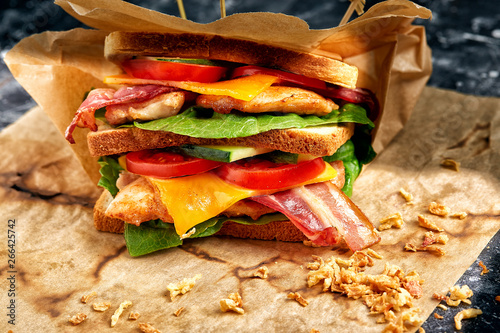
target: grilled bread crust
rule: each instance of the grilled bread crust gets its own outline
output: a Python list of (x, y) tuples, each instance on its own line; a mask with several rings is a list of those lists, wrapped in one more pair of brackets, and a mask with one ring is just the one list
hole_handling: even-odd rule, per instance
[(105, 44), (105, 56), (109, 60), (117, 63), (135, 56), (146, 56), (192, 58), (216, 60), (278, 68), (349, 88), (355, 88), (358, 75), (358, 69), (339, 60), (309, 53), (297, 51), (275, 46), (262, 44), (252, 41), (206, 34), (186, 33), (175, 34), (171, 33), (127, 32), (117, 31), (108, 35)]

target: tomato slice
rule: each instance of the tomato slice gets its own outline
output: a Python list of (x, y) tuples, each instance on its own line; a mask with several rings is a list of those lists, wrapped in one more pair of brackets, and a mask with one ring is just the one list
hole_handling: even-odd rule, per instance
[(198, 174), (211, 170), (218, 167), (224, 163), (184, 155), (173, 152), (157, 150), (143, 150), (141, 151), (131, 152), (126, 155), (126, 164), (127, 170), (133, 173), (158, 178), (170, 178)]
[(232, 73), (232, 78), (251, 75), (256, 74), (263, 74), (275, 76), (284, 81), (305, 87), (317, 89), (326, 89), (326, 83), (323, 81), (318, 79), (312, 78), (306, 76), (279, 70), (250, 65), (236, 68)]
[(294, 186), (305, 182), (319, 175), (326, 168), (325, 163), (322, 158), (318, 158), (296, 164), (275, 163), (270, 161), (256, 158), (241, 160), (223, 165), (215, 171), (220, 178), (227, 182), (244, 188), (260, 190), (271, 189), (279, 189)]
[(224, 75), (226, 71), (225, 67), (168, 61), (145, 59), (131, 59), (124, 61), (121, 65), (126, 72), (126, 73), (136, 78), (145, 79), (160, 80), (183, 81), (202, 82), (206, 83), (211, 82), (215, 82), (221, 79)]

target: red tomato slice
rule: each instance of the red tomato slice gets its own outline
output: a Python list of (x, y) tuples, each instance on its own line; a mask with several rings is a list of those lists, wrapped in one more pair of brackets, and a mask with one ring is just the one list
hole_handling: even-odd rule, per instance
[(325, 168), (325, 163), (322, 158), (318, 158), (296, 164), (277, 163), (257, 158), (237, 161), (223, 165), (215, 171), (219, 177), (225, 181), (245, 188), (258, 190), (286, 188), (300, 184), (317, 176), (323, 172)]
[(170, 178), (198, 174), (216, 168), (224, 163), (189, 156), (185, 156), (177, 153), (158, 150), (143, 150), (141, 151), (131, 152), (126, 155), (126, 162), (127, 170), (133, 173), (158, 178)]
[(184, 81), (201, 82), (205, 83), (218, 81), (223, 77), (226, 71), (225, 67), (205, 65), (185, 63), (146, 59), (130, 59), (132, 60), (127, 60), (121, 64), (122, 68), (130, 75), (136, 78), (158, 80)]
[(321, 80), (297, 74), (274, 69), (272, 69), (256, 66), (250, 65), (236, 68), (232, 74), (232, 78), (251, 75), (256, 74), (265, 74), (275, 76), (284, 81), (305, 87), (317, 89), (326, 89), (326, 83)]

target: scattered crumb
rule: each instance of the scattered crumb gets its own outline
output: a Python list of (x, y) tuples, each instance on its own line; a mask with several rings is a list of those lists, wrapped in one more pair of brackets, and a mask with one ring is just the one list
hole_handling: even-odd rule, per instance
[(444, 304), (438, 304), (437, 307), (438, 307), (445, 311), (448, 310), (448, 306), (447, 308)]
[(420, 326), (418, 330), (419, 332), (420, 333), (425, 333), (425, 329), (424, 329), (421, 327)]
[(405, 274), (400, 267), (386, 263), (383, 273), (377, 275), (365, 274), (364, 269), (369, 266), (374, 266), (373, 261), (365, 252), (357, 251), (348, 260), (332, 257), (326, 260), (318, 256), (313, 256), (313, 261), (306, 266), (311, 270), (308, 274), (307, 281), (309, 287), (322, 283), (323, 291), (337, 292), (354, 299), (360, 299), (370, 310), (370, 314), (378, 314), (382, 315), (376, 322), (381, 323), (389, 323), (385, 328), (384, 332), (402, 332), (405, 324), (419, 325), (424, 321), (418, 316), (419, 308), (413, 306), (413, 300), (423, 295), (422, 285), (423, 281), (415, 271)]
[(244, 314), (244, 311), (241, 297), (238, 292), (229, 295), (227, 299), (224, 299), (220, 300), (220, 306), (222, 311), (224, 312), (233, 311), (239, 314)]
[(179, 317), (181, 313), (185, 310), (185, 307), (181, 307), (175, 311), (174, 314), (176, 317)]
[(401, 212), (396, 213), (388, 216), (379, 221), (380, 225), (378, 228), (379, 231), (381, 231), (389, 229), (393, 227), (397, 228), (401, 228), (404, 223), (404, 221)]
[(303, 245), (310, 247), (313, 247), (318, 248), (322, 246), (320, 245), (318, 245), (309, 240), (304, 240), (303, 243)]
[(442, 301), (446, 301), (448, 306), (455, 306), (453, 307), (459, 306), (462, 302), (471, 305), (471, 301), (468, 299), (473, 296), (473, 292), (466, 284), (461, 287), (457, 285), (451, 287), (449, 293), (450, 291), (450, 296), (435, 293), (432, 298)]
[(305, 299), (297, 292), (294, 293), (290, 292), (287, 296), (287, 298), (296, 300), (301, 306), (305, 307), (310, 303)]
[(95, 302), (97, 303), (93, 303), (93, 308), (94, 310), (99, 312), (103, 312), (109, 309), (111, 305), (111, 303), (109, 302)]
[(481, 275), (482, 275), (486, 274), (490, 272), (487, 268), (483, 263), (482, 261), (479, 261), (478, 265), (482, 268), (482, 270), (480, 274)]
[(496, 296), (495, 299), (496, 301), (500, 302), (500, 295), (498, 296)]
[(439, 227), (434, 223), (422, 215), (420, 213), (418, 216), (418, 221), (420, 226), (431, 230), (441, 232), (445, 230)]
[(460, 164), (460, 162), (458, 162), (452, 159), (443, 159), (441, 162), (441, 166), (445, 168), (446, 168), (459, 172)]
[(196, 232), (196, 228), (193, 227), (191, 230), (184, 234), (180, 236), (181, 241), (183, 239), (185, 239), (190, 237)]
[(140, 313), (136, 312), (132, 312), (129, 314), (129, 318), (127, 319), (132, 320), (136, 320), (140, 317)]
[(457, 330), (461, 330), (462, 326), (462, 322), (461, 324), (462, 319), (468, 319), (477, 317), (477, 316), (482, 314), (482, 312), (480, 309), (470, 308), (469, 309), (463, 310), (456, 314), (454, 318), (455, 324), (455, 326)]
[(320, 331), (316, 329), (312, 328), (314, 329), (310, 329), (312, 330), (308, 333), (320, 333)]
[(403, 250), (408, 251), (414, 252), (421, 251), (426, 251), (441, 256), (443, 256), (447, 253), (442, 248), (435, 245), (422, 246), (418, 247), (411, 243), (406, 243)]
[(139, 322), (138, 327), (141, 331), (141, 332), (146, 333), (161, 333), (160, 331), (155, 328), (151, 325), (147, 323), (140, 323)]
[(97, 293), (94, 291), (90, 292), (92, 293), (82, 296), (81, 301), (81, 302), (86, 304), (91, 298), (97, 296)]
[(114, 327), (123, 311), (125, 309), (131, 306), (133, 302), (129, 301), (125, 301), (123, 302), (122, 302), (117, 310), (115, 310), (115, 311), (111, 318), (111, 327)]
[(82, 313), (77, 313), (76, 315), (72, 316), (69, 320), (70, 323), (75, 326), (80, 324), (81, 323), (85, 320), (86, 320), (87, 316), (86, 314)]
[(266, 266), (260, 266), (256, 272), (255, 272), (253, 276), (256, 277), (262, 278), (263, 279), (267, 279), (269, 270), (268, 269)]
[(444, 317), (436, 313), (434, 313), (434, 317), (437, 319), (443, 319)]
[(431, 202), (428, 208), (429, 212), (434, 215), (440, 216), (444, 216), (442, 217), (449, 215), (450, 211), (450, 208), (441, 204), (439, 204), (435, 202)]
[(426, 232), (424, 236), (424, 240), (422, 244), (423, 247), (436, 243), (444, 245), (450, 240), (446, 234), (437, 234), (437, 235), (432, 231), (428, 231), (430, 232)]
[(383, 256), (378, 253), (372, 249), (370, 248), (369, 247), (366, 251), (367, 254), (371, 257), (378, 259), (383, 259)]
[(191, 290), (194, 286), (197, 280), (201, 278), (202, 276), (201, 274), (197, 274), (192, 278), (185, 278), (181, 281), (177, 283), (170, 283), (167, 287), (167, 289), (170, 293), (170, 297), (172, 302), (179, 294), (184, 294)]
[(455, 218), (457, 218), (461, 220), (465, 219), (467, 217), (467, 213), (465, 212), (457, 212), (459, 213), (454, 213), (450, 215), (450, 217)]
[(399, 191), (399, 192), (404, 199), (405, 199), (407, 203), (413, 203), (413, 195), (408, 192), (402, 188)]

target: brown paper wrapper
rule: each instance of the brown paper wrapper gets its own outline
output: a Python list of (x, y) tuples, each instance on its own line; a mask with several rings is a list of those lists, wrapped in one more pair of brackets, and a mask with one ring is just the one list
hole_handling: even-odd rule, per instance
[[(99, 30), (89, 30), (77, 29), (65, 32), (49, 32), (29, 37), (23, 40), (8, 53), (5, 60), (13, 75), (33, 97), (54, 122), (61, 133), (67, 128), (86, 91), (93, 87), (101, 87), (104, 76), (118, 73), (120, 69), (103, 58), (103, 42), (107, 32), (119, 30), (132, 31), (196, 32), (246, 39), (341, 59), (359, 68), (358, 87), (368, 88), (375, 93), (380, 102), (382, 111), (376, 122), (377, 128), (374, 134), (374, 148), (379, 152), (405, 124), (431, 72), (431, 59), (423, 27), (410, 25), (414, 18), (430, 18), (430, 11), (405, 0), (394, 0), (375, 5), (364, 15), (341, 27), (323, 30), (310, 30), (305, 22), (295, 17), (280, 14), (264, 13), (247, 13), (233, 15), (208, 24), (200, 24), (145, 9), (120, 1), (59, 0), (55, 3), (84, 23)], [(76, 145), (71, 145), (83, 166), (95, 183), (99, 178), (97, 160), (89, 156), (86, 141), (86, 130), (78, 129), (75, 133)], [(393, 103), (391, 96), (397, 96)]]
[[(134, 304), (125, 311), (114, 329), (120, 332), (138, 332), (138, 322), (149, 322), (162, 332), (309, 332), (314, 328), (322, 332), (381, 332), (384, 328), (360, 301), (337, 294), (321, 292), (322, 286), (306, 288), (307, 263), (312, 261), (312, 255), (347, 258), (350, 254), (326, 248), (311, 248), (299, 243), (245, 240), (221, 237), (190, 240), (180, 247), (133, 259), (127, 253), (122, 236), (96, 231), (92, 225), (92, 203), (96, 196), (96, 188), (86, 176), (65, 140), (43, 112), (37, 107), (0, 134), (0, 167), (3, 171), (0, 180), (0, 210), (5, 219), (0, 232), (7, 236), (7, 219), (15, 220), (16, 244), (16, 331), (37, 332), (42, 326), (45, 332), (102, 332), (110, 328), (111, 316), (122, 301), (129, 300)], [(365, 272), (378, 275), (386, 262), (399, 266), (406, 272), (416, 270), (424, 280), (422, 297), (413, 304), (421, 309), (420, 316), (425, 319), (439, 302), (431, 298), (434, 292), (445, 293), (475, 260), (486, 244), (500, 228), (500, 180), (498, 167), (500, 160), (499, 116), (500, 99), (473, 97), (427, 87), (407, 125), (365, 171), (355, 184), (354, 200), (377, 227), (381, 218), (399, 211), (406, 222), (401, 229), (381, 231), (381, 242), (372, 248), (385, 257)], [(421, 244), (425, 229), (418, 227), (417, 214), (423, 214), (444, 229), (450, 240), (443, 248), (447, 254), (438, 256), (425, 252), (403, 252), (403, 245), (408, 242)], [(192, 276), (203, 274), (193, 289), (171, 302), (166, 286)], [(222, 313), (218, 301), (237, 291), (242, 296), (245, 314)], [(468, 212), (464, 220), (430, 215), (426, 209), (431, 201), (437, 201), (451, 208), (452, 212)], [(441, 168), (440, 161), (446, 157), (462, 162), (459, 172)], [(286, 297), (289, 292), (299, 292), (310, 302), (306, 308)], [(67, 320), (77, 313), (84, 313), (89, 317), (78, 327), (73, 327)], [(268, 266), (270, 276), (265, 280), (251, 277), (260, 265)], [(9, 288), (8, 269), (4, 266), (0, 272), (0, 288), (5, 291)], [(111, 301), (111, 308), (105, 312), (96, 312), (91, 307), (93, 302)], [(401, 187), (414, 195), (413, 205), (408, 205), (399, 193)], [(98, 294), (85, 305), (79, 299), (93, 291)], [(126, 319), (131, 311), (142, 314), (137, 322)], [(2, 291), (0, 304), (9, 304), (11, 298)], [(178, 318), (172, 314), (181, 307), (186, 308)], [(451, 331), (454, 323), (443, 322)], [(462, 309), (450, 308), (455, 313)]]

